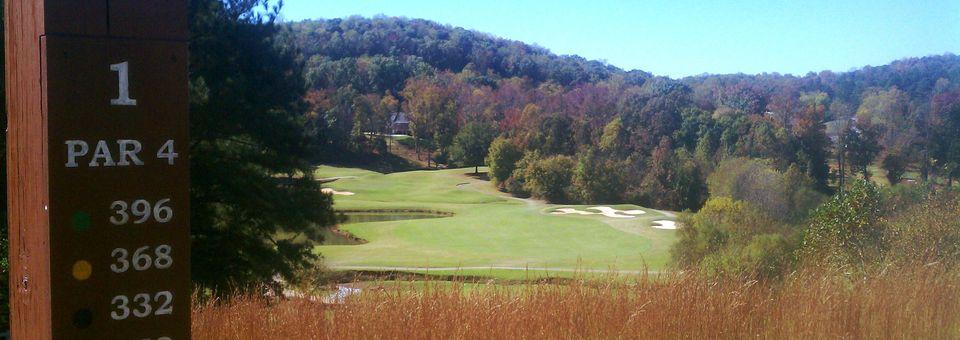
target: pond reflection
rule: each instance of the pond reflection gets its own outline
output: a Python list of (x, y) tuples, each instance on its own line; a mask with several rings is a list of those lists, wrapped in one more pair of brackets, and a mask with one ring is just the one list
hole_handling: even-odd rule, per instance
[(426, 212), (351, 212), (345, 213), (346, 219), (345, 224), (392, 221), (409, 220), (434, 218), (451, 217), (447, 214)]

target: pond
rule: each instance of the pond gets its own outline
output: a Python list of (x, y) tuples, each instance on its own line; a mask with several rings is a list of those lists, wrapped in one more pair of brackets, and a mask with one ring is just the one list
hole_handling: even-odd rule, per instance
[(344, 215), (348, 218), (344, 224), (392, 221), (409, 220), (435, 218), (449, 217), (452, 215), (432, 212), (349, 212)]

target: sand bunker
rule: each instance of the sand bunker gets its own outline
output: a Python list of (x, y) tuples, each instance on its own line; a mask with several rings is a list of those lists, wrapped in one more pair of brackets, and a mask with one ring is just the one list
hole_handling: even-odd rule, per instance
[(678, 229), (677, 223), (675, 221), (665, 220), (655, 220), (657, 221), (653, 221), (651, 227), (659, 229), (674, 230)]
[(338, 195), (350, 196), (355, 195), (355, 193), (346, 191), (336, 191), (335, 189), (329, 188), (323, 188), (322, 187), (321, 192), (325, 194)]
[(555, 211), (554, 211), (550, 214), (562, 215), (569, 214), (590, 215), (594, 215), (599, 213), (595, 213), (569, 208), (560, 208)]
[(358, 295), (362, 292), (361, 289), (338, 285), (338, 291), (329, 295), (325, 297), (320, 300), (324, 303), (331, 304), (340, 304), (344, 303), (347, 298), (354, 295)]
[(586, 210), (595, 210), (596, 212), (587, 211), (570, 208), (558, 208), (550, 214), (561, 215), (573, 214), (584, 215), (601, 215), (614, 218), (634, 218), (638, 215), (646, 214), (644, 210), (620, 210), (605, 206), (601, 206), (599, 207), (594, 207), (586, 208)]

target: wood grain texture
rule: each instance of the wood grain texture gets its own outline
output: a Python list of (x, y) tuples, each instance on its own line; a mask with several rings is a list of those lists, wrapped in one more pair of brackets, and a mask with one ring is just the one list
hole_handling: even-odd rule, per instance
[(48, 204), (47, 141), (45, 102), (42, 77), (43, 70), (40, 38), (44, 31), (44, 5), (42, 0), (5, 0), (5, 20), (6, 90), (8, 118), (8, 201), (9, 208), (11, 323), (12, 339), (51, 339), (51, 315), (49, 231), (49, 217), (45, 208)]
[(69, 35), (102, 36), (107, 35), (109, 22), (107, 6), (108, 0), (44, 0), (44, 34), (62, 34)]
[(184, 41), (189, 38), (187, 18), (188, 1), (152, 0), (139, 0), (135, 1), (109, 1), (109, 30), (108, 34), (112, 37), (120, 37), (142, 39), (152, 39)]
[[(66, 153), (63, 141), (80, 138), (95, 142), (102, 139), (119, 140), (133, 136), (155, 151), (167, 140), (176, 140), (176, 145), (186, 145), (188, 138), (186, 1), (28, 0), (5, 0), (6, 93), (8, 116), (7, 164), (10, 250), (11, 334), (14, 339), (100, 339), (105, 337), (138, 339), (168, 336), (178, 339), (190, 338), (189, 223), (189, 160), (185, 149), (178, 164), (153, 161), (134, 167), (68, 169), (63, 166)], [(78, 229), (74, 218), (82, 213), (99, 221), (108, 220), (103, 210), (113, 199), (172, 198), (171, 206), (181, 211), (169, 224), (179, 226), (174, 232), (163, 228), (119, 231), (89, 226)], [(164, 270), (105, 276), (111, 247), (132, 248), (156, 243), (172, 247), (176, 264)], [(164, 291), (177, 307), (159, 318), (111, 319), (112, 298), (117, 294), (130, 295)], [(108, 105), (116, 92), (116, 76), (108, 66), (127, 60), (135, 75), (129, 86), (141, 104), (129, 107)], [(81, 258), (92, 262), (91, 274), (79, 280), (70, 270)]]
[[(187, 145), (189, 138), (188, 127), (187, 44), (182, 42), (47, 35), (44, 39), (46, 74), (49, 180), (50, 251), (52, 318), (54, 339), (102, 339), (105, 333), (116, 339), (155, 339), (165, 336), (175, 339), (189, 339), (191, 285), (189, 259), (189, 170), (188, 149), (176, 148), (179, 155), (174, 165), (154, 156), (167, 140), (174, 140), (178, 146)], [(94, 143), (99, 140), (114, 141), (126, 138), (134, 139), (142, 143), (141, 164), (137, 166), (88, 167), (90, 158), (82, 158), (77, 167), (64, 167), (68, 161), (66, 140), (79, 140)], [(164, 316), (134, 317), (120, 321), (110, 318), (114, 296), (171, 291), (173, 312)], [(117, 248), (127, 249), (131, 252), (142, 246), (156, 246), (162, 244), (171, 247), (172, 266), (163, 270), (132, 270), (120, 273), (107, 269), (117, 262), (111, 252)], [(154, 203), (165, 198), (173, 212), (169, 221), (162, 224), (152, 220), (120, 226), (109, 224), (116, 211), (107, 208), (115, 201), (141, 199)], [(118, 93), (117, 75), (106, 66), (126, 60), (130, 69), (129, 94), (138, 101), (136, 106), (114, 106), (109, 103)], [(92, 263), (92, 275), (83, 280), (75, 280), (71, 269), (75, 262), (82, 259)], [(72, 223), (76, 212), (84, 212), (92, 223), (79, 231)], [(90, 311), (89, 323), (79, 327), (74, 316), (81, 311)]]

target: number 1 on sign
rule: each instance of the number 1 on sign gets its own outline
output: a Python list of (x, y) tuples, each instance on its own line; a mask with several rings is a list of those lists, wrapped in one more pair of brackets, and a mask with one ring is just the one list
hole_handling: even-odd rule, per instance
[(129, 87), (129, 65), (127, 61), (110, 65), (110, 70), (118, 73), (119, 92), (118, 97), (110, 101), (111, 105), (120, 106), (137, 106), (137, 100), (130, 98)]

